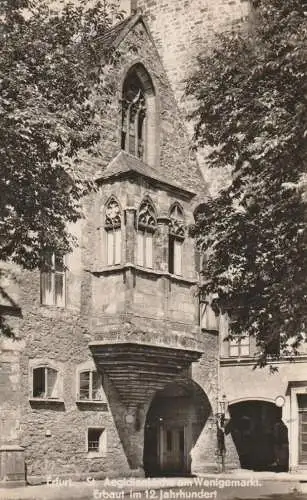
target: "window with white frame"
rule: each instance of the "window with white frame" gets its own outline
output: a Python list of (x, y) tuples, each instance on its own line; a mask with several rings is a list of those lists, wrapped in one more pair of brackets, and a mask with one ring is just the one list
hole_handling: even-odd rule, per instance
[(105, 219), (104, 226), (106, 233), (106, 261), (107, 265), (115, 265), (121, 263), (121, 212), (119, 204), (115, 198), (111, 197), (109, 201), (107, 202), (105, 210)]
[(175, 204), (170, 211), (169, 241), (168, 266), (169, 272), (176, 275), (182, 275), (182, 253), (185, 232), (184, 229), (184, 218), (183, 211), (179, 204)]
[(103, 394), (102, 375), (94, 370), (83, 370), (79, 372), (79, 383), (78, 400), (83, 401), (103, 401)]
[(249, 336), (234, 335), (229, 341), (229, 356), (232, 357), (246, 357), (250, 355), (250, 340)]
[(32, 375), (32, 394), (33, 398), (51, 399), (58, 398), (58, 371), (55, 369), (48, 366), (41, 366), (33, 368)]
[(137, 257), (136, 261), (138, 265), (148, 268), (153, 268), (153, 238), (157, 223), (156, 224), (156, 219), (155, 210), (150, 200), (144, 199), (141, 204), (138, 212), (137, 225)]
[(45, 253), (44, 263), (41, 270), (41, 304), (46, 305), (52, 305), (61, 307), (65, 307), (66, 297), (65, 269), (63, 256), (59, 256), (52, 252)]
[(88, 428), (87, 433), (87, 452), (91, 454), (95, 454), (100, 455), (105, 451), (106, 447), (106, 432), (104, 428), (100, 428), (92, 427), (93, 428)]

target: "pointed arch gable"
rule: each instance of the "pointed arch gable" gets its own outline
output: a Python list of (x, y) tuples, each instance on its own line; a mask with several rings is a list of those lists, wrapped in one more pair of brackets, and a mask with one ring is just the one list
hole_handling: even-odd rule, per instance
[(184, 211), (183, 207), (180, 202), (176, 201), (172, 203), (169, 209), (169, 213), (170, 217), (173, 211), (174, 212), (175, 209), (178, 208), (179, 210), (182, 214), (182, 215), (184, 219)]
[(146, 94), (156, 96), (157, 94), (156, 90), (156, 86), (150, 73), (145, 66), (142, 61), (136, 60), (131, 64), (127, 67), (125, 69), (121, 84), (121, 92), (123, 93), (125, 83), (127, 79), (132, 73), (136, 74), (140, 81)]

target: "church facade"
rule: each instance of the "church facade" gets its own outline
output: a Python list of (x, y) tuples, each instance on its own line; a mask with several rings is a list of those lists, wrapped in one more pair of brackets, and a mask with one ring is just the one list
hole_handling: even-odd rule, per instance
[[(218, 470), (216, 415), (223, 412), (232, 419), (226, 438), (226, 467), (265, 470), (303, 470), (307, 469), (306, 442), (306, 356), (303, 352), (294, 362), (289, 359), (274, 362), (279, 372), (271, 374), (268, 368), (253, 370), (256, 349), (250, 339), (232, 343), (226, 340), (229, 325), (224, 317), (217, 318), (207, 304), (200, 304), (197, 292), (200, 281), (199, 254), (187, 228), (194, 222), (194, 211), (208, 194), (208, 186), (191, 151), (185, 124), (178, 106), (182, 86), (201, 38), (207, 39), (209, 47), (213, 32), (246, 16), (248, 2), (184, 2), (170, 1), (161, 7), (160, 2), (140, 0), (137, 6), (134, 2), (121, 2), (129, 16), (106, 34), (103, 43), (117, 48), (121, 61), (109, 71), (115, 92), (102, 116), (103, 129), (99, 156), (81, 165), (88, 177), (96, 182), (97, 189), (84, 200), (85, 218), (72, 228), (79, 245), (63, 261), (50, 252), (51, 271), (23, 271), (6, 264), (6, 277), (2, 282), (1, 313), (7, 317), (15, 334), (15, 339), (2, 338), (0, 352), (0, 481), (19, 484), (27, 478), (28, 483), (43, 482), (48, 477), (82, 478), (139, 475), (179, 475)], [(276, 436), (279, 424), (280, 462), (276, 463)]]
[[(2, 480), (21, 481), (25, 461), (28, 483), (41, 482), (51, 475), (75, 478), (138, 475), (182, 474), (215, 469), (215, 424), (217, 353), (218, 344), (216, 332), (201, 332), (197, 288), (198, 283), (197, 254), (193, 239), (189, 236), (188, 227), (193, 221), (193, 212), (206, 187), (196, 161), (191, 154), (186, 132), (164, 69), (148, 28), (140, 13), (126, 19), (107, 33), (103, 43), (115, 46), (120, 53), (120, 63), (109, 71), (117, 89), (102, 117), (105, 125), (101, 136), (101, 155), (83, 166), (88, 177), (96, 181), (97, 189), (84, 200), (85, 218), (73, 227), (79, 246), (62, 260), (50, 252), (48, 270), (29, 272), (10, 268), (11, 278), (6, 284), (6, 310), (16, 335), (16, 339), (3, 339), (1, 354), (1, 426)], [(14, 461), (16, 470), (9, 469)]]

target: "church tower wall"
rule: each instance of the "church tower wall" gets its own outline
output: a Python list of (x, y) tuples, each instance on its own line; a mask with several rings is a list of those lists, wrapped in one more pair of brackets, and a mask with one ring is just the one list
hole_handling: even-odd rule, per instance
[(137, 9), (142, 12), (147, 22), (173, 89), (178, 97), (182, 96), (183, 86), (183, 81), (195, 66), (195, 60), (200, 49), (206, 46), (209, 48), (214, 38), (214, 34), (238, 25), (244, 20), (249, 10), (249, 0), (169, 0), (165, 1), (157, 0), (120, 0), (121, 8), (128, 14)]

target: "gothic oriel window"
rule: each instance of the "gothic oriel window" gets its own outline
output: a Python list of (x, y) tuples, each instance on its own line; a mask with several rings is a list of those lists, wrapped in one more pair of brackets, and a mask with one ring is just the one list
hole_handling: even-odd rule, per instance
[(138, 212), (137, 225), (137, 264), (143, 267), (152, 268), (153, 266), (153, 235), (156, 229), (157, 224), (155, 210), (150, 200), (144, 199), (141, 204)]
[(182, 275), (182, 251), (184, 238), (185, 234), (184, 223), (184, 217), (182, 208), (176, 203), (172, 208), (170, 212), (169, 242), (169, 273), (177, 275)]
[(121, 148), (132, 155), (141, 159), (145, 159), (146, 137), (146, 102), (144, 89), (141, 81), (136, 72), (132, 71), (127, 77), (124, 84), (122, 102), (122, 125)]
[(111, 265), (120, 264), (121, 260), (121, 210), (119, 204), (115, 198), (111, 197), (107, 203), (105, 209), (105, 217), (104, 226), (106, 233), (106, 261), (107, 265)]

